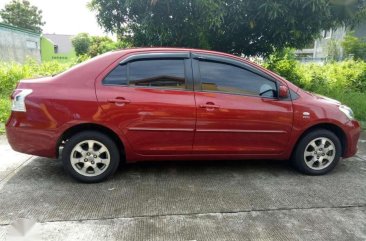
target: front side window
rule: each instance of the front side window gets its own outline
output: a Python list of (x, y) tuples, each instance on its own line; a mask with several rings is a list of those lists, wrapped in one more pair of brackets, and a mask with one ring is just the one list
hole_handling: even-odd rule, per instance
[(129, 85), (132, 86), (157, 87), (165, 88), (180, 89), (185, 89), (185, 82), (184, 59), (165, 59), (163, 60), (145, 60), (137, 61), (129, 63)]
[(204, 61), (199, 61), (202, 89), (204, 91), (212, 91), (228, 93), (248, 95), (267, 97), (272, 98), (276, 96), (276, 84), (272, 81), (271, 81), (252, 72), (239, 67), (228, 64), (214, 62)]

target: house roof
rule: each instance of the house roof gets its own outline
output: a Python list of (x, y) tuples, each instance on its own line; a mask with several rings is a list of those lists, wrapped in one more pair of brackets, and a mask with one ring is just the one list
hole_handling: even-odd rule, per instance
[(6, 29), (8, 29), (14, 31), (16, 31), (32, 35), (40, 37), (41, 33), (35, 32), (31, 30), (15, 26), (9, 24), (1, 23), (0, 24), (0, 30), (1, 28)]
[(70, 52), (73, 48), (71, 40), (73, 36), (73, 35), (55, 34), (43, 34), (43, 36), (51, 41), (56, 45), (58, 46), (58, 52), (61, 53), (66, 53)]

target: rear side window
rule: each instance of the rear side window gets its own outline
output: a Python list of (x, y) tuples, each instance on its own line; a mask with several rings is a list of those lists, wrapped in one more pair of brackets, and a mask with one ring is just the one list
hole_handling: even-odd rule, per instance
[(125, 64), (123, 65), (119, 65), (114, 69), (104, 78), (103, 83), (108, 85), (126, 85), (128, 84), (127, 77), (127, 65)]
[(199, 65), (200, 69), (202, 89), (204, 91), (210, 91), (257, 96), (266, 97), (275, 97), (277, 92), (276, 84), (274, 82), (242, 68), (227, 64), (221, 63), (204, 61), (200, 61)]
[(137, 61), (129, 63), (129, 85), (132, 86), (157, 87), (165, 88), (180, 89), (185, 89), (185, 82), (184, 59), (161, 59), (159, 60), (145, 60)]

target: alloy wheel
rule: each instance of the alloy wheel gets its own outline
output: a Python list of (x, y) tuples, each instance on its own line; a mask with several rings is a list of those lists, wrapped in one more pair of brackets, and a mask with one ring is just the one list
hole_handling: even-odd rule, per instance
[(304, 154), (304, 158), (306, 165), (310, 168), (314, 170), (321, 170), (326, 168), (327, 167), (334, 161), (336, 152), (335, 144), (328, 138), (324, 137), (320, 137), (308, 142), (310, 143), (306, 146)]
[(106, 171), (110, 163), (110, 153), (107, 147), (103, 143), (93, 140), (86, 140), (78, 143), (72, 150), (70, 156), (71, 165), (75, 171), (84, 176), (92, 177), (97, 176), (101, 174)]

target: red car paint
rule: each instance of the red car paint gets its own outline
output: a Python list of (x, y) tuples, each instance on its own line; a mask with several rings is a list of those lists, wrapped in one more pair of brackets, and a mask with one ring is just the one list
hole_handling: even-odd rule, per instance
[[(275, 74), (242, 58), (218, 52), (190, 49), (168, 48), (145, 48), (124, 50), (108, 53), (88, 61), (56, 76), (30, 80), (21, 81), (17, 87), (19, 89), (30, 89), (34, 91), (25, 99), (26, 112), (12, 112), (6, 126), (8, 141), (14, 150), (21, 152), (44, 157), (57, 158), (59, 147), (69, 130), (100, 127), (118, 136), (123, 146), (127, 162), (154, 160), (239, 159), (288, 159), (301, 136), (310, 129), (319, 126), (337, 130), (343, 146), (343, 157), (349, 157), (357, 153), (357, 143), (360, 133), (360, 127), (357, 121), (348, 119), (338, 108), (339, 104), (306, 92)], [(293, 100), (270, 99), (258, 97), (198, 91), (195, 85), (192, 90), (175, 90), (121, 86), (107, 86), (102, 84), (103, 78), (123, 60), (135, 55), (153, 53), (174, 53), (205, 54), (238, 61), (254, 68), (272, 77), (281, 85), (286, 86), (299, 96)], [(305, 119), (303, 112), (308, 112), (309, 116)]]

